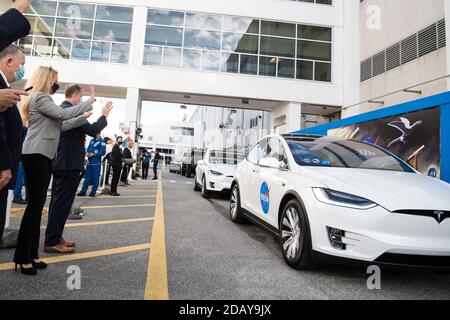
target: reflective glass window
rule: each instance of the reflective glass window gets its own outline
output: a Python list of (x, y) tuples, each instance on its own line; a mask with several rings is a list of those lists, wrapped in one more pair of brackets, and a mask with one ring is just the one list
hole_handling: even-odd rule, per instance
[(182, 52), (181, 48), (177, 48), (165, 47), (163, 53), (164, 51), (163, 58), (163, 67), (179, 68), (181, 63), (181, 58)]
[(332, 33), (331, 28), (306, 25), (298, 25), (298, 38), (325, 41), (331, 41), (332, 39)]
[(89, 60), (91, 43), (90, 41), (73, 40), (72, 51), (72, 57), (73, 59), (82, 60)]
[(196, 50), (184, 49), (183, 51), (182, 66), (183, 68), (192, 69), (200, 69), (201, 65), (201, 52), (200, 50)]
[(331, 61), (331, 44), (329, 43), (316, 42), (299, 40), (297, 48), (297, 54), (298, 58), (316, 60)]
[(146, 46), (144, 50), (144, 64), (147, 65), (157, 66), (161, 66), (162, 60), (162, 47), (154, 46)]
[(195, 28), (209, 29), (214, 30), (221, 30), (222, 22), (222, 17), (218, 15), (207, 14), (203, 13), (186, 13), (186, 27)]
[(101, 40), (119, 42), (130, 42), (132, 24), (127, 24), (111, 22), (101, 22), (97, 21), (95, 24), (94, 33), (94, 40)]
[(242, 74), (246, 74), (257, 75), (258, 61), (258, 56), (248, 55), (244, 55), (243, 53), (240, 57), (240, 73)]
[(238, 73), (239, 71), (239, 54), (223, 53), (221, 56), (221, 72)]
[(130, 44), (120, 43), (112, 43), (111, 46), (111, 51), (110, 62), (115, 63), (120, 63), (124, 64), (128, 63), (129, 59)]
[(219, 32), (191, 29), (186, 29), (185, 32), (184, 42), (184, 46), (188, 48), (195, 48), (215, 50), (220, 50), (221, 33)]
[(149, 9), (148, 13), (147, 22), (153, 24), (165, 25), (170, 26), (176, 26), (180, 27), (184, 25), (184, 12), (159, 10)]
[(265, 76), (270, 76), (274, 77), (276, 76), (277, 68), (277, 58), (275, 57), (265, 57), (261, 56), (259, 59), (259, 74)]
[(212, 51), (206, 51), (206, 50), (202, 52), (202, 68), (203, 70), (214, 71), (220, 71), (220, 52)]
[(278, 58), (278, 77), (285, 78), (295, 78), (295, 60), (291, 59)]
[(223, 40), (222, 47), (224, 51), (235, 52), (249, 53), (258, 54), (259, 39), (257, 35), (252, 35), (233, 33), (223, 33)]
[(295, 40), (281, 38), (269, 37), (261, 36), (261, 44), (260, 53), (263, 55), (270, 55), (286, 57), (295, 57)]
[(132, 22), (133, 16), (133, 9), (131, 8), (126, 7), (110, 6), (102, 5), (98, 5), (97, 8), (96, 15), (96, 19), (101, 20), (117, 21), (126, 22)]
[(152, 26), (147, 26), (146, 40), (146, 44), (168, 45), (169, 46), (182, 46), (183, 34), (183, 29), (179, 28), (168, 27)]
[(93, 19), (95, 11), (95, 5), (91, 4), (86, 4), (74, 2), (59, 2), (58, 12), (58, 16), (63, 17), (68, 17), (76, 19), (81, 19), (79, 18), (88, 19)]
[(229, 16), (225, 16), (223, 22), (223, 30), (227, 32), (242, 33), (248, 33), (259, 34), (259, 20), (254, 19), (250, 18), (235, 17)]
[(94, 41), (92, 44), (91, 60), (94, 61), (104, 62), (108, 62), (111, 48), (111, 43), (109, 42), (98, 42)]
[(261, 21), (261, 34), (268, 35), (278, 36), (295, 38), (296, 33), (295, 28), (296, 25), (287, 23), (268, 21)]
[(63, 37), (83, 39), (91, 39), (93, 26), (93, 21), (88, 20), (84, 20), (63, 18), (57, 18), (56, 24), (55, 35), (58, 37)]

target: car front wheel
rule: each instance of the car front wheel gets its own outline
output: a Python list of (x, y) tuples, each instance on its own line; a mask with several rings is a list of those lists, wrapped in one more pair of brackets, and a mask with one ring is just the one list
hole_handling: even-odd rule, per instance
[(297, 200), (292, 200), (287, 203), (283, 210), (280, 225), (280, 235), (281, 247), (284, 259), (288, 265), (297, 270), (305, 270), (310, 269), (313, 265), (311, 257), (311, 238), (309, 230), (307, 217), (302, 208)]
[(201, 189), (197, 181), (198, 181), (197, 177), (197, 173), (194, 178), (194, 191), (201, 191)]
[(245, 222), (245, 220), (242, 216), (241, 211), (239, 188), (237, 184), (235, 184), (232, 189), (231, 193), (230, 204), (230, 217), (233, 223), (241, 224)]
[(202, 181), (201, 191), (203, 198), (209, 198), (211, 196), (211, 192), (207, 189), (206, 179), (205, 176), (203, 176)]

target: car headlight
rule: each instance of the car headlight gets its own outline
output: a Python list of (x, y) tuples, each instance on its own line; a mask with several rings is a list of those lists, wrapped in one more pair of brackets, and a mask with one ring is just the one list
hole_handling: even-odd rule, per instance
[(222, 173), (214, 170), (209, 170), (209, 172), (210, 174), (219, 176), (224, 175)]
[(321, 188), (313, 188), (314, 195), (316, 196), (317, 200), (321, 202), (326, 204), (344, 207), (355, 209), (363, 210), (367, 210), (373, 208), (377, 206), (377, 204), (367, 199), (357, 196), (333, 190), (329, 189)]

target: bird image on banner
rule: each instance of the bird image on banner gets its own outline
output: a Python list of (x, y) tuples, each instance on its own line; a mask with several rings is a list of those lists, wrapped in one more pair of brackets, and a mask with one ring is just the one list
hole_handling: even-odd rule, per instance
[(423, 121), (418, 121), (411, 125), (410, 121), (406, 118), (403, 118), (403, 117), (398, 120), (388, 123), (388, 126), (392, 127), (400, 131), (401, 132), (401, 136), (395, 139), (388, 144), (388, 148), (399, 142), (401, 142), (406, 145), (407, 141), (407, 137), (410, 136), (415, 128), (423, 123)]

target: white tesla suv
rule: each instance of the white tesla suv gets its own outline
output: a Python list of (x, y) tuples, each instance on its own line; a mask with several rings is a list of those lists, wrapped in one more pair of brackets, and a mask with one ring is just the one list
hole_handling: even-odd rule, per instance
[(230, 191), (232, 183), (234, 179), (237, 164), (245, 159), (245, 154), (240, 153), (233, 151), (224, 151), (208, 150), (205, 154), (204, 159), (198, 162), (196, 169), (196, 172), (194, 180), (194, 191), (201, 191), (203, 197), (206, 198), (210, 197), (213, 192), (219, 192)]
[(230, 213), (232, 221), (238, 223), (249, 220), (271, 231), (280, 239), (283, 256), (288, 265), (297, 269), (311, 268), (315, 262), (341, 262), (355, 264), (368, 264), (446, 269), (450, 269), (450, 185), (442, 181), (425, 176), (417, 172), (393, 154), (375, 145), (355, 141), (329, 137), (296, 135), (271, 135), (263, 139), (252, 148), (245, 160), (237, 166), (235, 179), (232, 186)]

